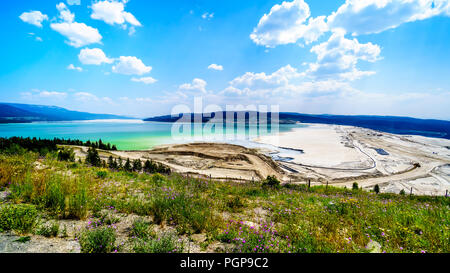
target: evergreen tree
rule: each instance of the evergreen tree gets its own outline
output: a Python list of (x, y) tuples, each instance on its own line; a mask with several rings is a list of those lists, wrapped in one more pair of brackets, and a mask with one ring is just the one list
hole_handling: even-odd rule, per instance
[(140, 172), (142, 169), (142, 163), (140, 159), (136, 159), (138, 160), (134, 160), (133, 163), (133, 171), (138, 172)]
[(131, 163), (129, 158), (128, 158), (123, 168), (124, 168), (125, 171), (130, 172), (133, 170)]
[(86, 163), (96, 167), (100, 167), (102, 164), (102, 162), (99, 156), (98, 151), (94, 148), (89, 148), (87, 157), (86, 158)]

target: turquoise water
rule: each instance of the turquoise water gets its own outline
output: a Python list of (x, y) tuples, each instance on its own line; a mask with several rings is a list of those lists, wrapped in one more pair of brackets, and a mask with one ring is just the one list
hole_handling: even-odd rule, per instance
[[(194, 132), (193, 127), (187, 135), (192, 137), (184, 139), (172, 138), (172, 123), (165, 123), (145, 122), (134, 120), (132, 121), (108, 121), (54, 122), (45, 122), (21, 124), (0, 124), (0, 137), (11, 137), (15, 136), (19, 137), (54, 138), (64, 138), (77, 139), (85, 141), (89, 140), (94, 141), (102, 138), (102, 141), (114, 144), (121, 150), (143, 150), (152, 148), (157, 145), (199, 141), (214, 141), (235, 143), (237, 141), (248, 141), (259, 135), (266, 135), (276, 133), (274, 132), (265, 132), (255, 133), (256, 129), (256, 124), (242, 130), (235, 129), (230, 138), (222, 139), (222, 133), (205, 127), (202, 130)], [(279, 132), (286, 132), (293, 128), (305, 125), (279, 125)]]

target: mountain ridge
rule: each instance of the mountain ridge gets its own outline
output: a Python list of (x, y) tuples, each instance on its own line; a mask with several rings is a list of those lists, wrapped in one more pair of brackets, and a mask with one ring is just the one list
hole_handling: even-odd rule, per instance
[[(405, 135), (420, 135), (430, 137), (434, 137), (450, 139), (450, 121), (433, 119), (421, 119), (409, 117), (389, 116), (353, 115), (338, 115), (324, 114), (320, 115), (310, 114), (305, 114), (290, 112), (283, 112), (279, 113), (279, 124), (309, 123), (342, 125), (366, 128), (384, 132)], [(191, 120), (195, 122), (194, 117), (201, 114), (187, 113), (185, 114), (178, 114), (178, 116), (165, 115), (144, 119), (144, 121), (163, 122), (177, 122), (182, 115), (191, 115)], [(222, 122), (226, 123), (226, 117), (227, 111), (212, 113), (206, 113), (207, 117), (202, 114), (201, 119), (203, 123), (211, 121), (215, 116), (216, 113), (221, 113), (223, 117)], [(244, 111), (242, 112), (234, 112), (234, 122), (238, 121), (237, 113), (241, 114), (245, 113), (245, 122), (248, 123), (249, 112), (255, 113), (259, 116), (260, 112)], [(271, 119), (272, 113), (268, 112), (268, 123)], [(239, 120), (241, 123), (243, 120)]]
[(11, 103), (0, 103), (0, 123), (23, 123), (41, 121), (68, 121), (83, 120), (106, 119), (131, 119), (131, 118), (123, 116), (107, 114), (100, 114), (76, 111), (69, 110), (61, 107), (29, 104)]

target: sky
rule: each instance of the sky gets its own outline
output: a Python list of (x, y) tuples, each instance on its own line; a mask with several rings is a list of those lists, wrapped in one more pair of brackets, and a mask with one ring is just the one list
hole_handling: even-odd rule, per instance
[(10, 102), (61, 106), (72, 110), (142, 117), (170, 114), (176, 105), (183, 104), (194, 110), (194, 97), (202, 98), (204, 107), (214, 104), (224, 108), (228, 105), (279, 105), (280, 111), (316, 114), (389, 115), (450, 120), (450, 0), (295, 0), (291, 1), (267, 0), (106, 0), (26, 0), (4, 2), (0, 11), (4, 26), (1, 30), (0, 102)]

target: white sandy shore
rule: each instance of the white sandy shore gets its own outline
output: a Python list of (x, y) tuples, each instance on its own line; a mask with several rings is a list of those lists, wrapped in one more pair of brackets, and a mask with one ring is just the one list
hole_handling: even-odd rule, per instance
[[(270, 136), (264, 136), (254, 140), (259, 143), (268, 144), (287, 148), (304, 150), (304, 154), (296, 154), (291, 162), (278, 163), (296, 171), (303, 177), (316, 180), (320, 183), (327, 183), (350, 187), (355, 182), (369, 190), (378, 183), (385, 192), (399, 192), (403, 189), (408, 193), (413, 187), (413, 193), (431, 195), (444, 195), (446, 190), (450, 190), (450, 149), (450, 140), (417, 136), (402, 136), (349, 126), (311, 124), (305, 128), (296, 128), (291, 131)], [(390, 155), (379, 154), (375, 149), (382, 149)]]

